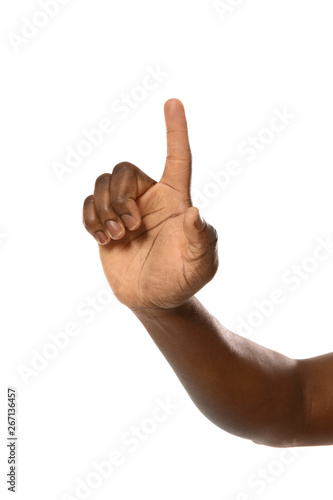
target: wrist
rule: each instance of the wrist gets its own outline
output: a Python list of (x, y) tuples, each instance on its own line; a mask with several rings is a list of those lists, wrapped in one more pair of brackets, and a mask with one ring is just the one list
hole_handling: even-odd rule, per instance
[(181, 304), (180, 305), (168, 308), (154, 307), (141, 307), (129, 308), (139, 319), (144, 319), (148, 318), (150, 319), (154, 318), (159, 319), (166, 318), (179, 315), (183, 316), (189, 313), (193, 308), (198, 301), (198, 300), (195, 296), (191, 296), (191, 297)]

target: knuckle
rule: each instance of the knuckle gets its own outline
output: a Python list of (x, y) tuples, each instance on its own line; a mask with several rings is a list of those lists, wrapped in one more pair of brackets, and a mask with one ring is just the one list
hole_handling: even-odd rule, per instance
[(98, 211), (97, 211), (99, 216), (101, 220), (105, 220), (110, 217), (110, 212), (112, 215), (112, 211), (110, 206), (104, 205), (102, 205), (98, 207)]
[(83, 208), (87, 208), (90, 204), (94, 202), (94, 200), (93, 195), (89, 195), (89, 196), (85, 198), (83, 206), (85, 207)]
[(124, 194), (119, 193), (112, 201), (112, 205), (115, 207), (123, 207), (128, 201), (128, 197)]
[(210, 225), (209, 238), (209, 243), (215, 246), (218, 242), (218, 235), (217, 231), (214, 227)]
[(205, 255), (206, 275), (209, 281), (213, 279), (217, 272), (219, 267), (219, 258), (218, 253), (216, 248), (214, 251), (206, 251)]
[(134, 169), (134, 165), (129, 162), (125, 161), (117, 164), (113, 169), (112, 174), (116, 174), (123, 173), (130, 171)]
[(82, 223), (83, 221), (83, 226), (89, 231), (92, 227), (96, 225), (96, 219), (94, 217), (90, 216), (86, 216), (85, 218), (84, 216)]
[(95, 182), (95, 186), (99, 184), (105, 184), (110, 182), (110, 174), (106, 173), (104, 173), (97, 177), (96, 181)]
[(218, 234), (216, 229), (214, 227), (213, 230), (213, 241), (214, 243), (218, 243)]

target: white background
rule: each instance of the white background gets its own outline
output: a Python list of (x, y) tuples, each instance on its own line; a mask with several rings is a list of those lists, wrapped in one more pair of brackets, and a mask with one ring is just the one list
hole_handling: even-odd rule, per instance
[[(170, 97), (181, 98), (186, 110), (193, 157), (192, 189), (206, 197), (201, 209), (203, 217), (218, 229), (220, 265), (217, 275), (196, 297), (228, 328), (240, 334), (239, 323), (255, 310), (254, 302), (268, 299), (273, 288), (281, 289), (286, 300), (252, 332), (252, 340), (297, 359), (332, 351), (332, 297), (333, 255), (322, 262), (292, 291), (282, 276), (313, 255), (318, 239), (332, 236), (332, 128), (333, 102), (332, 41), (332, 10), (331, 1), (247, 0), (223, 3), (237, 5), (221, 16), (211, 0), (69, 1), (51, 18), (39, 16), (41, 1), (1, 2), (1, 173), (0, 190), (1, 356), (1, 491), (6, 492), (7, 453), (6, 386), (15, 386), (18, 400), (18, 478), (16, 498), (38, 500), (76, 498), (75, 487), (95, 471), (92, 463), (105, 461), (114, 450), (120, 450), (124, 462), (85, 497), (94, 499), (229, 500), (315, 498), (319, 493), (331, 495), (332, 447), (296, 448), (293, 455), (230, 435), (213, 425), (195, 407), (165, 359), (134, 315), (111, 295), (99, 261), (97, 244), (81, 224), (83, 198), (92, 193), (96, 177), (123, 161), (131, 161), (158, 181), (162, 173), (166, 151), (163, 104)], [(84, 137), (82, 131), (95, 129), (103, 118), (113, 119), (116, 128), (60, 181), (52, 167), (56, 161), (64, 163), (68, 146), (75, 148)], [(273, 109), (286, 110), (296, 117), (250, 161), (239, 152), (238, 145), (261, 132), (274, 116)], [(24, 382), (19, 366), (31, 367), (34, 349), (42, 353), (52, 334), (63, 332), (69, 322), (75, 322), (81, 332)], [(122, 435), (152, 416), (158, 398), (177, 406), (163, 423), (159, 423), (134, 452), (120, 440)], [(157, 68), (166, 75), (123, 120), (110, 106), (125, 93), (137, 95), (148, 68)], [(223, 188), (209, 187), (212, 172), (220, 171), (236, 158), (242, 171)], [(28, 40), (17, 42), (28, 20), (44, 23)], [(96, 313), (87, 302), (91, 297), (105, 300)], [(257, 483), (261, 468), (267, 470), (268, 478)]]

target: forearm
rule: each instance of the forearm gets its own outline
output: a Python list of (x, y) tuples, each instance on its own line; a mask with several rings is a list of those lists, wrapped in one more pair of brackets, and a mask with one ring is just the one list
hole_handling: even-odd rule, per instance
[(298, 362), (281, 354), (266, 348), (227, 330), (212, 316), (196, 298), (192, 297), (188, 302), (174, 310), (133, 310), (173, 369), (194, 403), (205, 416), (219, 427), (235, 435), (252, 440), (258, 443), (279, 447), (301, 445), (304, 426), (304, 414), (303, 391)]

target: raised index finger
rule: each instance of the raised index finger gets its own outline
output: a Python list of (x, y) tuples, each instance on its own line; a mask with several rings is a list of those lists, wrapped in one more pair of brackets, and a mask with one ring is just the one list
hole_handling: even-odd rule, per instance
[(190, 192), (191, 172), (191, 166), (192, 160), (188, 134), (187, 124), (184, 107), (180, 100), (174, 98), (167, 101), (164, 106), (165, 119), (167, 134), (167, 155), (165, 167), (160, 182), (164, 182), (179, 191), (185, 193), (189, 196)]

